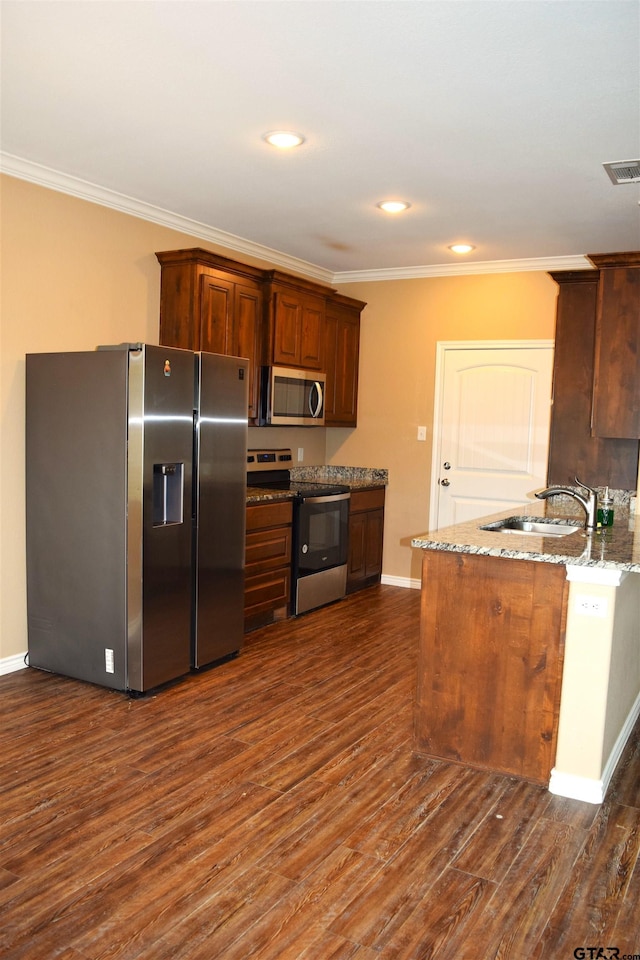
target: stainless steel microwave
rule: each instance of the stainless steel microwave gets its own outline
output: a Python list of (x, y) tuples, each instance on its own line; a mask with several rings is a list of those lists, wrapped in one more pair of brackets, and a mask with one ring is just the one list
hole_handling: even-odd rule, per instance
[(323, 373), (279, 366), (271, 366), (262, 368), (260, 424), (273, 425), (324, 426), (325, 414), (325, 397), (326, 375)]

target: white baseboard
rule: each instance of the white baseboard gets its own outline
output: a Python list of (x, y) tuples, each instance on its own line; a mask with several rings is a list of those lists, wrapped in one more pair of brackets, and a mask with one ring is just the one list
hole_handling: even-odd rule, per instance
[(7, 658), (0, 659), (0, 675), (8, 674), (26, 668), (25, 658), (27, 655), (27, 651)]
[(381, 578), (381, 583), (384, 584), (406, 588), (413, 589), (421, 589), (421, 583), (420, 579), (414, 579), (410, 578), (389, 576), (383, 574)]
[(551, 772), (548, 790), (553, 794), (594, 804), (603, 803), (605, 791), (603, 780), (598, 780), (560, 772), (553, 768)]
[(551, 773), (549, 785), (549, 791), (557, 795), (592, 803), (599, 804), (603, 802), (608, 788), (623, 751), (640, 714), (640, 694), (639, 694), (618, 736), (602, 773), (602, 777), (598, 780), (560, 772), (554, 768)]

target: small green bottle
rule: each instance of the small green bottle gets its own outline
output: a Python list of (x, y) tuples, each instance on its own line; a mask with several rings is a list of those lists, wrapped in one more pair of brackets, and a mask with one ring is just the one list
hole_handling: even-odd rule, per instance
[(605, 489), (605, 493), (598, 504), (597, 517), (597, 522), (598, 526), (607, 527), (613, 525), (614, 518), (613, 499), (610, 495), (608, 485)]

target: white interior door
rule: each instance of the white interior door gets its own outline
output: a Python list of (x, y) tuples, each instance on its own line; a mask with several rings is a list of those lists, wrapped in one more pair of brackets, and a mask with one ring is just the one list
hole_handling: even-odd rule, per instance
[(552, 381), (553, 341), (492, 342), (438, 344), (430, 528), (434, 529), (469, 520), (530, 501), (532, 492), (546, 484)]

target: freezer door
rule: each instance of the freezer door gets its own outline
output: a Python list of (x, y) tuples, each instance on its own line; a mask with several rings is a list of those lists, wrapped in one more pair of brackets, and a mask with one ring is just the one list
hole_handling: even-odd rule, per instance
[(196, 355), (197, 377), (196, 457), (197, 471), (194, 518), (196, 537), (194, 552), (194, 599), (192, 645), (192, 666), (199, 668), (241, 650), (244, 628), (244, 550), (246, 515), (246, 472), (248, 381), (248, 360), (201, 352)]
[(129, 352), (128, 535), (128, 683), (131, 690), (145, 691), (185, 674), (190, 670), (192, 515), (193, 407), (194, 391), (194, 353), (185, 350), (145, 345), (141, 350)]

